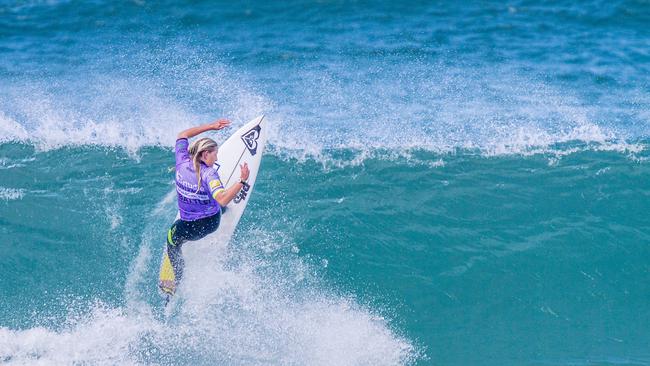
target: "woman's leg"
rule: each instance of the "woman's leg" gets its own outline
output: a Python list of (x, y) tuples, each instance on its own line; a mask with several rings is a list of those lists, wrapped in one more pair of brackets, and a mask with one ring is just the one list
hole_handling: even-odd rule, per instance
[(202, 238), (213, 232), (218, 228), (220, 221), (220, 213), (212, 216), (194, 221), (189, 221), (177, 220), (168, 231), (167, 240), (167, 252), (174, 272), (176, 285), (179, 284), (183, 274), (184, 262), (182, 255), (182, 244), (187, 241), (194, 241)]

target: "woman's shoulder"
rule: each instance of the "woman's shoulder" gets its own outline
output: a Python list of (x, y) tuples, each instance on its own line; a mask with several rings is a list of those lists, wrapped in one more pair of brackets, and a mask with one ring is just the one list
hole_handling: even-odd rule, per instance
[(214, 175), (218, 175), (218, 169), (213, 166), (208, 166), (202, 163), (201, 166), (201, 171), (202, 175), (209, 176)]

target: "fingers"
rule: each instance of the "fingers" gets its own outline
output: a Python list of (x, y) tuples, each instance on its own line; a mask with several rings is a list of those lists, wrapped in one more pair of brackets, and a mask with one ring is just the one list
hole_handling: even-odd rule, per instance
[(215, 121), (213, 125), (215, 129), (219, 130), (224, 128), (230, 125), (231, 123), (229, 120), (225, 119), (222, 119)]
[(243, 163), (245, 164), (240, 164), (241, 174), (241, 178), (245, 180), (248, 179), (250, 172), (247, 163)]

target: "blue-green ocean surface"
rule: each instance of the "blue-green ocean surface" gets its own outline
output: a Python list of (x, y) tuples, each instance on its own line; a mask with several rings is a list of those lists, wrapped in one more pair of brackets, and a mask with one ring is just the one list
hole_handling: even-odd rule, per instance
[[(650, 7), (648, 1), (466, 2), (289, 1), (285, 2), (131, 1), (50, 1), (2, 1), (0, 7), (0, 364), (35, 365), (650, 365)], [(165, 312), (155, 286), (164, 236), (176, 213), (172, 146), (179, 130), (225, 116), (233, 121), (233, 128), (210, 135), (222, 143), (235, 128), (264, 112), (269, 120), (270, 139), (250, 204), (230, 243), (215, 243), (189, 260), (185, 279), (172, 306)]]

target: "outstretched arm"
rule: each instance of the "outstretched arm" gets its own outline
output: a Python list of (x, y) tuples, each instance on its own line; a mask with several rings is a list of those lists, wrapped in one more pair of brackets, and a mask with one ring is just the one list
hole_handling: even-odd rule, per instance
[(178, 139), (183, 138), (191, 138), (204, 132), (212, 130), (219, 130), (224, 128), (230, 125), (230, 121), (225, 119), (221, 119), (214, 122), (190, 128), (180, 132), (177, 136)]

